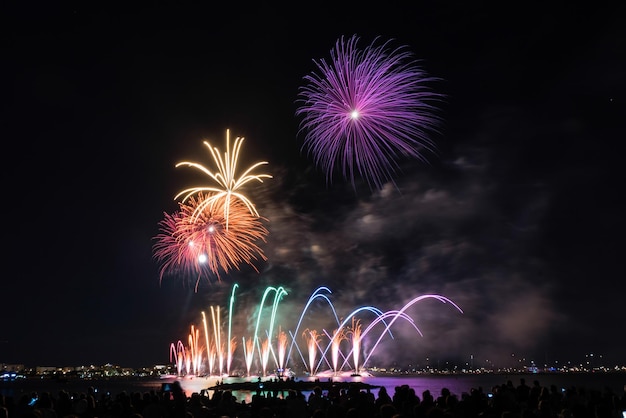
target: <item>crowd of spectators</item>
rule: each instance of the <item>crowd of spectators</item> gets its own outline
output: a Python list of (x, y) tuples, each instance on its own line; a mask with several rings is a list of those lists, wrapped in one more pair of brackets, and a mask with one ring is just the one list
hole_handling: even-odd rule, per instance
[(593, 390), (575, 386), (562, 390), (552, 386), (543, 386), (536, 380), (530, 385), (522, 378), (516, 385), (510, 380), (485, 392), (480, 386), (458, 395), (445, 388), (438, 393), (431, 393), (428, 389), (418, 395), (409, 385), (396, 386), (392, 393), (382, 386), (376, 395), (370, 391), (353, 387), (323, 391), (318, 385), (308, 395), (294, 390), (282, 394), (254, 393), (249, 402), (237, 401), (230, 390), (215, 391), (209, 396), (197, 392), (187, 396), (180, 386), (175, 384), (171, 391), (121, 392), (116, 394), (96, 393), (92, 387), (83, 393), (71, 393), (62, 389), (54, 395), (48, 392), (23, 394), (18, 397), (0, 396), (0, 418), (257, 418), (351, 418), (355, 417), (374, 418), (626, 418), (626, 393), (617, 394), (609, 389)]

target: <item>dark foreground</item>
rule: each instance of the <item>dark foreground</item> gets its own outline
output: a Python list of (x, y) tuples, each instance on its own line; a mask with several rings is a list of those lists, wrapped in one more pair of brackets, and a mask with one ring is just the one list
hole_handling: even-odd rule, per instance
[[(186, 394), (178, 380), (166, 386), (125, 389), (118, 392), (98, 391), (91, 386), (81, 393), (62, 387), (55, 391), (18, 391), (0, 396), (0, 418), (207, 418), (246, 417), (345, 418), (357, 417), (374, 418), (623, 418), (622, 411), (626, 411), (626, 391), (616, 392), (607, 387), (600, 389), (576, 385), (561, 387), (551, 384), (541, 385), (539, 380), (519, 378), (514, 381), (503, 377), (503, 382), (488, 388), (476, 387), (458, 394), (446, 387), (431, 391), (427, 388), (419, 393), (409, 385), (401, 384), (391, 388), (358, 382), (274, 380), (228, 383), (221, 382), (199, 393)], [(237, 391), (250, 391), (252, 395), (249, 401), (240, 401), (233, 395)]]

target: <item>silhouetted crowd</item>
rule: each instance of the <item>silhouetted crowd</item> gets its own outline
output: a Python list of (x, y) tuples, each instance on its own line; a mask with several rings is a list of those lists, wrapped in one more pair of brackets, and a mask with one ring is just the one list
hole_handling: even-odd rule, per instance
[(71, 393), (62, 389), (55, 395), (48, 392), (23, 394), (18, 399), (8, 396), (0, 396), (0, 418), (258, 418), (351, 418), (355, 417), (374, 418), (626, 418), (621, 411), (626, 411), (626, 391), (618, 395), (607, 387), (603, 390), (593, 390), (574, 386), (562, 390), (553, 385), (544, 387), (536, 380), (529, 386), (522, 377), (517, 385), (510, 381), (494, 387), (487, 393), (480, 387), (458, 395), (445, 388), (436, 394), (426, 390), (419, 395), (407, 385), (397, 386), (391, 394), (382, 386), (376, 395), (370, 391), (352, 387), (323, 391), (318, 385), (307, 395), (294, 390), (288, 391), (284, 396), (273, 393), (254, 393), (249, 402), (237, 401), (230, 390), (214, 391), (210, 397), (196, 392), (188, 397), (176, 381), (172, 386), (172, 390), (167, 392), (152, 390), (145, 392), (96, 393), (92, 387), (83, 393)]

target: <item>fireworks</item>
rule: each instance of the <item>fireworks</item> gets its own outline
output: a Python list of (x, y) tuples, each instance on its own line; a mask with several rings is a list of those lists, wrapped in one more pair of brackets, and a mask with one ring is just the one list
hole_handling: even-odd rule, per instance
[(186, 201), (192, 196), (201, 192), (208, 193), (207, 197), (197, 206), (192, 214), (192, 220), (196, 220), (207, 208), (213, 213), (216, 205), (222, 205), (226, 228), (229, 229), (231, 201), (238, 200), (244, 203), (250, 213), (258, 217), (258, 212), (250, 200), (239, 191), (245, 184), (253, 180), (263, 183), (263, 178), (271, 178), (270, 174), (254, 174), (253, 171), (258, 167), (268, 162), (258, 162), (246, 169), (240, 177), (236, 177), (239, 154), (244, 138), (236, 137), (231, 155), (229, 130), (226, 130), (226, 151), (223, 158), (220, 154), (218, 148), (213, 147), (205, 140), (204, 144), (208, 147), (219, 171), (215, 173), (200, 164), (186, 161), (178, 163), (176, 167), (183, 165), (199, 169), (215, 181), (219, 187), (203, 186), (191, 187), (180, 192), (174, 199), (184, 195), (182, 202)]
[(254, 174), (255, 169), (267, 162), (259, 162), (245, 170), (241, 176), (237, 176), (239, 154), (244, 138), (236, 137), (231, 154), (229, 130), (226, 130), (226, 151), (222, 157), (218, 149), (212, 147), (207, 141), (203, 142), (209, 149), (217, 166), (217, 172), (212, 171), (200, 164), (191, 162), (180, 162), (176, 166), (185, 165), (199, 169), (215, 181), (218, 186), (199, 186), (186, 189), (179, 193), (175, 198), (183, 197), (179, 204), (179, 210), (171, 215), (166, 213), (164, 218), (160, 223), (160, 233), (155, 237), (156, 242), (153, 248), (154, 256), (160, 264), (160, 282), (166, 274), (187, 277), (195, 276), (195, 292), (202, 277), (209, 279), (213, 274), (219, 282), (221, 272), (227, 272), (233, 268), (238, 268), (243, 263), (247, 263), (258, 272), (253, 262), (260, 259), (267, 260), (258, 244), (259, 241), (265, 241), (268, 231), (263, 224), (267, 219), (261, 217), (252, 203), (240, 190), (246, 183), (255, 180), (262, 182), (264, 178), (272, 178), (267, 174)]
[(361, 347), (362, 328), (359, 320), (354, 317), (352, 319), (352, 328), (346, 332), (351, 336), (352, 346), (352, 352), (354, 363), (354, 369), (358, 374), (359, 366), (359, 358)]
[(304, 146), (313, 157), (316, 164), (326, 172), (327, 181), (331, 183), (336, 164), (341, 167), (344, 178), (355, 184), (356, 176), (364, 178), (370, 187), (375, 186), (380, 189), (386, 181), (392, 180), (399, 165), (399, 159), (404, 156), (426, 161), (424, 152), (436, 152), (435, 144), (428, 138), (439, 122), (432, 101), (442, 96), (429, 90), (426, 84), (436, 79), (427, 75), (412, 58), (412, 54), (403, 46), (390, 50), (388, 41), (379, 46), (374, 43), (362, 50), (356, 48), (359, 38), (355, 35), (346, 41), (342, 38), (337, 41), (335, 49), (331, 51), (332, 62), (314, 61), (321, 73), (312, 73), (303, 77), (307, 84), (300, 88), (296, 116), (302, 116), (299, 133), (305, 131)]
[[(154, 237), (157, 241), (153, 248), (155, 257), (160, 263), (160, 281), (167, 274), (179, 274), (185, 277), (196, 276), (196, 290), (202, 277), (209, 279), (213, 274), (220, 281), (220, 271), (227, 272), (233, 268), (239, 268), (240, 263), (247, 263), (257, 270), (253, 263), (257, 259), (267, 260), (257, 242), (264, 241), (268, 231), (263, 224), (264, 219), (250, 213), (247, 206), (239, 200), (229, 200), (230, 227), (226, 226), (225, 209), (226, 200), (215, 200), (210, 204), (206, 204), (206, 200), (212, 198), (200, 193), (196, 196), (191, 196), (188, 201), (179, 203), (180, 210), (172, 215), (166, 214), (160, 225), (161, 233)], [(199, 207), (204, 209), (198, 211)]]
[[(324, 292), (331, 293), (329, 288), (323, 287), (316, 289), (309, 298), (299, 316), (277, 315), (282, 297), (288, 294), (282, 287), (266, 287), (259, 305), (255, 308), (246, 306), (248, 312), (258, 312), (253, 336), (247, 338), (242, 336), (242, 349), (243, 357), (238, 358), (239, 367), (245, 367), (247, 376), (254, 376), (260, 369), (263, 377), (273, 370), (277, 370), (279, 376), (295, 366), (290, 366), (290, 362), (302, 360), (310, 375), (319, 375), (318, 370), (322, 367), (322, 373), (327, 373), (330, 368), (334, 375), (340, 375), (349, 364), (350, 356), (354, 361), (353, 372), (358, 373), (365, 369), (365, 365), (377, 350), (382, 339), (386, 336), (394, 339), (390, 328), (400, 319), (405, 320), (410, 329), (415, 331), (415, 336), (423, 336), (406, 310), (419, 302), (429, 299), (435, 299), (442, 303), (452, 305), (458, 312), (464, 313), (453, 301), (441, 295), (429, 294), (416, 297), (400, 308), (386, 311), (370, 306), (362, 306), (352, 310), (341, 322), (332, 302)], [(176, 364), (180, 375), (184, 372), (180, 359), (193, 359), (200, 358), (193, 353), (207, 353), (206, 357), (198, 362), (205, 362), (204, 372), (213, 375), (214, 365), (218, 364), (217, 376), (223, 376), (223, 358), (234, 355), (237, 348), (231, 335), (232, 315), (235, 289), (239, 286), (235, 284), (231, 297), (231, 308), (228, 317), (228, 338), (231, 342), (230, 348), (224, 343), (226, 336), (222, 330), (219, 308), (211, 307), (212, 337), (208, 336), (211, 329), (207, 324), (206, 315), (202, 312), (205, 336), (205, 346), (199, 343), (201, 340), (192, 327), (192, 334), (196, 337), (189, 339), (189, 349), (180, 342), (171, 344), (170, 362)], [(314, 301), (318, 299), (328, 302), (330, 315), (325, 319), (326, 315), (319, 316), (320, 310), (308, 311)], [(297, 337), (301, 323), (312, 321), (319, 325), (324, 324), (321, 332), (307, 327), (299, 340)], [(375, 318), (369, 322), (364, 330), (357, 316), (363, 313), (375, 314)], [(308, 349), (308, 365), (300, 345), (297, 341), (305, 342)], [(264, 309), (270, 295), (274, 294), (272, 309)], [(335, 323), (336, 327), (332, 333), (326, 330), (325, 326)], [(279, 318), (287, 321), (287, 328), (277, 322)], [(364, 360), (360, 361), (360, 354), (366, 354)], [(226, 371), (230, 376), (230, 367), (227, 365)], [(273, 331), (278, 324), (278, 333)], [(362, 345), (366, 340), (368, 348)], [(372, 338), (377, 340), (372, 345)], [(295, 324), (295, 329), (289, 327)], [(255, 364), (258, 368), (252, 369)]]

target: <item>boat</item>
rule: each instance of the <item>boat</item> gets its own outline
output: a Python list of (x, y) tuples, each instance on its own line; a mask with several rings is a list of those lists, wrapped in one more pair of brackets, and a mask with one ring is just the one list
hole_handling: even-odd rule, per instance
[(312, 391), (315, 387), (319, 387), (323, 390), (357, 388), (358, 390), (377, 389), (381, 386), (368, 384), (363, 382), (335, 381), (331, 380), (323, 381), (318, 380), (310, 381), (304, 381), (292, 379), (276, 379), (278, 380), (253, 381), (226, 383), (220, 383), (206, 389), (208, 390), (219, 391), (240, 391), (263, 392), (285, 392), (291, 390), (303, 392), (308, 391)]

